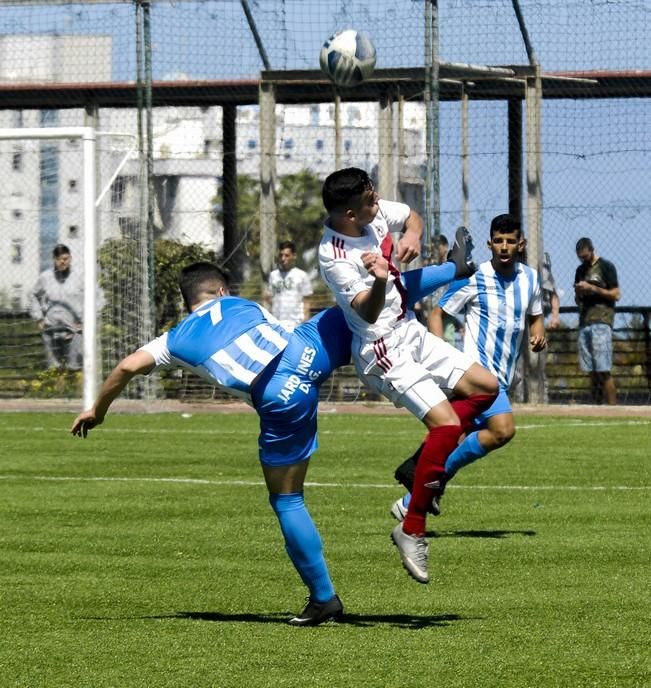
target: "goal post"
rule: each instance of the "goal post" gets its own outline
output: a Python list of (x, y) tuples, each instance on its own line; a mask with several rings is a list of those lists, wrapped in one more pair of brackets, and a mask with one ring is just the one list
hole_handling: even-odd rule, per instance
[[(83, 297), (79, 308), (82, 322), (82, 355), (80, 384), (85, 408), (89, 407), (95, 399), (102, 372), (102, 361), (100, 343), (105, 326), (100, 330), (102, 319), (101, 311), (105, 301), (100, 285), (99, 263), (101, 242), (112, 236), (108, 227), (100, 231), (100, 214), (112, 213), (111, 206), (122, 175), (134, 173), (129, 166), (137, 147), (135, 135), (127, 133), (98, 131), (90, 126), (0, 128), (0, 142), (11, 142), (9, 159), (10, 173), (0, 191), (9, 221), (3, 245), (5, 268), (0, 278), (0, 307), (4, 323), (17, 324), (12, 312), (28, 317), (30, 294), (21, 286), (18, 306), (8, 305), (11, 290), (15, 282), (26, 284), (51, 265), (48, 250), (57, 242), (73, 247), (73, 267), (83, 271)], [(31, 375), (18, 372), (17, 393), (23, 388), (28, 394), (40, 380), (45, 373), (39, 366), (31, 344), (26, 345), (19, 338), (7, 347), (20, 352)], [(47, 208), (44, 200), (47, 178), (52, 174), (56, 177), (54, 199)], [(53, 162), (48, 160), (41, 147), (46, 141), (58, 142)], [(48, 211), (55, 217), (54, 230), (45, 227), (43, 220)], [(79, 234), (75, 237), (66, 235), (63, 228), (66, 222)], [(59, 148), (61, 140), (68, 142), (64, 149)], [(119, 353), (110, 346), (112, 356)], [(100, 150), (98, 141), (106, 141)], [(3, 379), (9, 374), (4, 368)]]

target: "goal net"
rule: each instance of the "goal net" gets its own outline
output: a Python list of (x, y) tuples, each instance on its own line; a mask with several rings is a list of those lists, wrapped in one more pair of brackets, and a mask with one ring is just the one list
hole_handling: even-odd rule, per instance
[[(100, 377), (118, 360), (152, 334), (146, 232), (146, 210), (142, 209), (141, 170), (133, 135), (98, 132), (91, 127), (23, 126), (0, 128), (0, 151), (6, 166), (2, 193), (5, 221), (2, 236), (5, 269), (0, 272), (0, 397), (77, 398), (83, 395), (84, 406), (93, 402)], [(48, 124), (43, 110), (34, 119), (34, 123)], [(69, 263), (58, 257), (69, 253)]]

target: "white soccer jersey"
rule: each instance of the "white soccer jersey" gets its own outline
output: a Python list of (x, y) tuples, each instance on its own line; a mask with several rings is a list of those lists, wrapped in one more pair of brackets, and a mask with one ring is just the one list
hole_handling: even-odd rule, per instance
[(284, 326), (293, 328), (304, 321), (304, 298), (313, 293), (311, 282), (306, 272), (294, 266), (287, 272), (276, 269), (271, 272), (268, 285), (271, 296), (271, 312)]
[(513, 277), (506, 278), (496, 273), (490, 261), (481, 264), (475, 274), (470, 278), (453, 283), (439, 303), (444, 312), (452, 315), (465, 313), (464, 351), (478, 361), (498, 378), (501, 388), (508, 389), (513, 379), (517, 360), (528, 317), (542, 314), (541, 290), (538, 273), (526, 265), (517, 262)]
[[(352, 332), (364, 341), (374, 341), (390, 333), (398, 321), (404, 318), (407, 312), (406, 291), (400, 280), (400, 272), (393, 262), (393, 243), (391, 232), (401, 230), (410, 213), (410, 207), (401, 203), (380, 200), (378, 213), (372, 223), (364, 227), (362, 237), (353, 237), (339, 233), (326, 225), (319, 249), (319, 264), (322, 277), (335, 296), (336, 302), (342, 309), (348, 325)], [(375, 279), (364, 267), (361, 257), (364, 252), (375, 252), (382, 255), (389, 262), (390, 274), (387, 281), (385, 306), (376, 322), (368, 323), (353, 310), (351, 303), (357, 294), (371, 289)]]

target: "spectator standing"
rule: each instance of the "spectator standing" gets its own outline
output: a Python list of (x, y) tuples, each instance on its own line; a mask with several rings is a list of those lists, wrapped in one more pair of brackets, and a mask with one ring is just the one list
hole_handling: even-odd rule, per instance
[(581, 263), (576, 271), (574, 283), (575, 301), (579, 308), (579, 326), (578, 345), (579, 363), (582, 370), (591, 374), (592, 397), (595, 403), (615, 405), (617, 400), (615, 383), (611, 375), (613, 350), (612, 341), (612, 329), (614, 320), (615, 304), (621, 297), (616, 268), (613, 263), (596, 255), (591, 238), (584, 237), (579, 239), (576, 245), (576, 254)]
[(71, 252), (65, 244), (57, 244), (53, 250), (53, 267), (41, 273), (32, 291), (31, 300), (31, 315), (37, 322), (42, 334), (48, 369), (80, 370), (82, 366), (82, 350), (83, 275), (72, 268)]
[(297, 256), (295, 245), (292, 241), (284, 241), (279, 244), (278, 259), (278, 268), (271, 272), (268, 283), (268, 291), (265, 297), (265, 301), (270, 307), (271, 313), (288, 331), (292, 331), (298, 325), (309, 318), (310, 310), (308, 297), (313, 293), (311, 282), (307, 273), (295, 265)]

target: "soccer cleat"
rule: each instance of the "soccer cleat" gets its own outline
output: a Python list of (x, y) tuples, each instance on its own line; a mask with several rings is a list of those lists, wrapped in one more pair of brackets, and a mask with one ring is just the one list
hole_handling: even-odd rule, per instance
[(308, 599), (308, 603), (302, 612), (288, 621), (289, 625), (300, 626), (316, 626), (328, 620), (339, 618), (343, 612), (343, 604), (338, 596), (334, 595), (328, 602), (321, 603)]
[(398, 482), (410, 492), (412, 491), (417, 462), (417, 458), (423, 445), (422, 444), (420, 449), (411, 457), (405, 460), (395, 471), (394, 476), (397, 482)]
[(394, 502), (391, 508), (391, 514), (397, 521), (402, 522), (407, 514), (407, 507), (404, 506), (403, 502), (403, 498), (400, 498)]
[(431, 506), (428, 512), (435, 516), (439, 516), (441, 512), (440, 502), (445, 490), (447, 482), (447, 478), (445, 474), (442, 474), (440, 478), (429, 483), (425, 483), (425, 487), (432, 489), (433, 493)]
[(392, 541), (398, 549), (400, 554), (403, 566), (412, 577), (417, 581), (421, 583), (429, 583), (429, 576), (427, 568), (428, 552), (428, 546), (425, 537), (406, 534), (403, 529), (402, 523), (398, 523), (393, 530), (391, 534)]
[(455, 263), (456, 267), (455, 279), (459, 279), (471, 276), (476, 270), (476, 266), (472, 258), (472, 251), (474, 247), (472, 237), (467, 228), (461, 226), (456, 231), (453, 245), (451, 250), (449, 251), (447, 259)]

